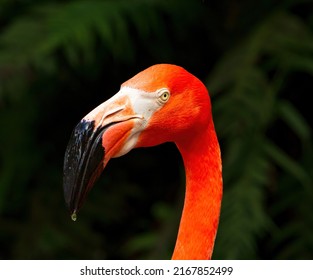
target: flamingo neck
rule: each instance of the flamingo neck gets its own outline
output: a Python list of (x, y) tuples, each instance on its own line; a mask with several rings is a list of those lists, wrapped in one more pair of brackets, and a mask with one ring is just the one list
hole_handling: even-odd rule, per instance
[(177, 144), (183, 158), (186, 174), (186, 191), (184, 205), (176, 243), (172, 259), (211, 259), (219, 220), (222, 195), (222, 179), (220, 150), (213, 123), (212, 121), (206, 130), (192, 135), (192, 139), (187, 139)]

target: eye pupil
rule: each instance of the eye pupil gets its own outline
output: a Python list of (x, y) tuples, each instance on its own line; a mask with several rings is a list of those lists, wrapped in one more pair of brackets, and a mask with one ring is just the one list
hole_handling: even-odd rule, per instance
[(170, 93), (166, 90), (165, 90), (161, 93), (160, 98), (162, 101), (163, 102), (169, 101), (168, 100), (170, 96)]

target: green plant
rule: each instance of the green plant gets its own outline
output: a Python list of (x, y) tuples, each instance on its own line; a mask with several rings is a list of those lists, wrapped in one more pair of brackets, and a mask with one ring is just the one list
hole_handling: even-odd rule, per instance
[[(307, 206), (313, 201), (313, 179), (310, 170), (312, 163), (312, 131), (309, 125), (292, 103), (286, 99), (286, 86), (288, 79), (298, 71), (313, 74), (313, 37), (311, 32), (299, 18), (288, 13), (277, 12), (268, 17), (255, 28), (250, 36), (222, 58), (213, 70), (207, 83), (214, 95), (214, 108), (216, 126), (224, 151), (224, 159), (223, 163), (225, 192), (223, 200), (223, 209), (221, 218), (220, 233), (218, 237), (215, 256), (218, 258), (243, 259), (257, 258), (262, 250), (257, 246), (266, 236), (274, 248), (274, 243), (285, 244), (285, 249), (288, 253), (278, 253), (276, 258), (296, 258), (298, 251), (308, 252), (303, 256), (310, 258), (312, 250), (312, 238), (308, 239), (309, 234), (298, 234), (312, 231), (312, 221), (306, 217), (308, 209), (297, 208), (295, 196)], [(282, 137), (275, 139), (285, 125), (287, 130), (299, 143), (301, 148), (295, 156), (289, 155), (293, 148), (281, 149), (285, 141), (291, 141)], [(287, 211), (291, 212), (287, 220), (281, 221)], [(298, 93), (305, 99), (305, 93)], [(281, 240), (272, 237), (280, 235)]]

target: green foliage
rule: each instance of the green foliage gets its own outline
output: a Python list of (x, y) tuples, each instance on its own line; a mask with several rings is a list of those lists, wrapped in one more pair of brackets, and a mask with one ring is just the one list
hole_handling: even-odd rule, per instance
[[(98, 38), (102, 41), (110, 55), (120, 60), (127, 60), (133, 58), (134, 46), (134, 41), (131, 37), (129, 25), (133, 27), (142, 41), (149, 40), (152, 34), (156, 34), (159, 38), (164, 40), (163, 34), (166, 28), (164, 20), (160, 15), (160, 10), (167, 16), (177, 19), (178, 12), (176, 8), (178, 1), (149, 1), (145, 0), (129, 1), (124, 0), (110, 1), (101, 1), (76, 1), (64, 3), (47, 3), (30, 8), (26, 15), (17, 19), (6, 29), (1, 38), (3, 48), (1, 54), (1, 64), (14, 62), (19, 64), (30, 62), (34, 63), (38, 62), (43, 67), (51, 55), (60, 48), (65, 52), (65, 56), (74, 67), (82, 60), (91, 60), (95, 54), (91, 51)], [(184, 1), (180, 7), (180, 15), (187, 15), (187, 9), (200, 7), (189, 2), (187, 7)]]
[[(273, 14), (257, 26), (245, 41), (224, 56), (213, 70), (207, 83), (216, 97), (214, 105), (215, 123), (221, 140), (224, 145), (224, 179), (225, 191), (219, 237), (217, 241), (215, 257), (222, 258), (238, 259), (257, 258), (258, 244), (266, 235), (273, 236), (277, 233), (277, 224), (276, 218), (284, 215), (286, 205), (273, 213), (271, 207), (277, 209), (276, 200), (269, 204), (265, 199), (271, 195), (277, 195), (285, 201), (288, 196), (290, 211), (299, 212), (292, 204), (296, 189), (301, 190), (301, 201), (305, 200), (305, 205), (310, 205), (312, 201), (313, 179), (310, 169), (313, 163), (311, 156), (305, 166), (300, 160), (307, 153), (312, 151), (312, 132), (310, 126), (297, 110), (293, 104), (284, 99), (283, 93), (285, 83), (295, 70), (312, 74), (311, 69), (313, 65), (313, 38), (312, 34), (299, 18), (287, 13), (278, 12)], [(297, 237), (295, 241), (298, 245), (297, 250), (309, 251), (313, 249), (311, 241), (307, 240), (307, 236), (299, 236), (300, 228), (290, 226), (307, 217), (305, 212), (297, 213), (296, 217), (279, 226), (286, 235), (280, 242), (286, 242), (285, 249), (289, 254), (278, 256), (285, 258), (296, 258), (297, 254), (292, 252), (291, 247), (296, 246), (289, 239)], [(279, 147), (286, 139), (280, 137), (278, 143), (273, 143), (271, 131), (278, 129), (277, 121), (282, 121), (301, 143), (302, 149), (295, 159)], [(285, 185), (279, 187), (284, 180), (293, 182), (292, 190), (288, 192)], [(308, 227), (311, 222), (310, 217), (307, 222)], [(308, 258), (313, 255), (305, 254)]]
[(253, 10), (250, 1), (231, 2), (227, 1), (161, 0), (47, 1), (0, 1), (0, 125), (2, 129), (0, 136), (0, 258), (19, 259), (88, 259), (169, 258), (173, 249), (183, 201), (184, 174), (180, 157), (173, 145), (138, 151), (110, 163), (100, 181), (90, 195), (76, 222), (71, 221), (64, 204), (62, 192), (62, 168), (64, 151), (72, 128), (82, 116), (96, 105), (114, 93), (119, 84), (140, 70), (152, 64), (162, 62), (176, 63), (183, 66), (201, 78), (208, 77), (206, 83), (211, 94), (214, 119), (223, 155), (224, 196), (219, 230), (213, 258), (224, 259), (255, 259), (259, 258), (294, 259), (312, 258), (313, 246), (313, 197), (312, 170), (313, 162), (312, 120), (308, 97), (312, 89), (313, 61), (313, 8), (309, 1), (283, 1), (275, 5), (270, 1), (253, 2)]

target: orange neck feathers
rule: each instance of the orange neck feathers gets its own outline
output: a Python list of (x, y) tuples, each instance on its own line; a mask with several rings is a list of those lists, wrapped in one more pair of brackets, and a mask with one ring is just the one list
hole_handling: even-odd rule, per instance
[(186, 192), (184, 206), (177, 239), (172, 259), (211, 259), (218, 226), (222, 195), (222, 183), (221, 160), (219, 145), (212, 120), (206, 130), (202, 131), (177, 145), (182, 155), (186, 172)]

